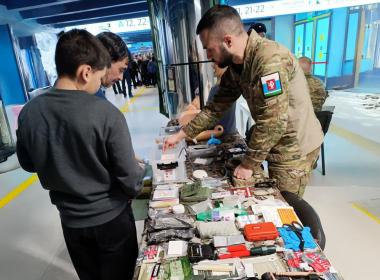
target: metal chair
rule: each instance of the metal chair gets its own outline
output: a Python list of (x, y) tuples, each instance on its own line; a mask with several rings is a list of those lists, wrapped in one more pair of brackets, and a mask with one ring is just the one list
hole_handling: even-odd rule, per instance
[[(335, 106), (329, 106), (323, 108), (326, 109), (319, 112), (316, 112), (316, 115), (321, 125), (324, 136), (328, 132), (329, 126), (331, 122), (332, 117)], [(325, 164), (324, 147), (324, 143), (322, 143), (321, 148), (321, 153), (322, 169), (322, 173), (325, 177)]]

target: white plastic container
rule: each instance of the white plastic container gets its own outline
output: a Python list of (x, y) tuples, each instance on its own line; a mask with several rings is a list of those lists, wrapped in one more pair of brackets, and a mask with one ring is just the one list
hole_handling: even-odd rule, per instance
[(183, 139), (175, 148), (167, 150), (164, 154), (162, 151), (162, 144), (156, 145), (154, 153), (154, 157), (152, 162), (153, 174), (153, 183), (156, 184), (183, 182), (187, 180), (185, 164), (186, 156), (185, 148), (186, 144)]

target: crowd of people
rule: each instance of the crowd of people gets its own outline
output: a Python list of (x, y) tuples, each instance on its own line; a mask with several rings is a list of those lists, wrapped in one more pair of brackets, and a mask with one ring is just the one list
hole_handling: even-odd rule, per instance
[(158, 68), (156, 60), (153, 54), (141, 55), (134, 55), (130, 60), (128, 66), (124, 71), (122, 80), (116, 82), (112, 85), (115, 94), (123, 94), (126, 99), (128, 93), (128, 97), (133, 97), (132, 90), (132, 86), (135, 90), (138, 86), (155, 87), (157, 83), (157, 72)]

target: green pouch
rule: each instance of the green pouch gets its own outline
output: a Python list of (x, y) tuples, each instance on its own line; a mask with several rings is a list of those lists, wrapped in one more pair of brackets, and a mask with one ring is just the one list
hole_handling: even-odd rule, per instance
[(201, 186), (200, 182), (196, 182), (191, 184), (186, 184), (181, 188), (181, 192), (180, 196), (181, 200), (185, 198), (190, 197), (196, 195), (201, 187)]
[(201, 183), (200, 182), (196, 182), (196, 183), (186, 185), (181, 188), (181, 192), (180, 199), (182, 203), (191, 203), (200, 202), (205, 200), (210, 197), (211, 191), (209, 188), (201, 187)]

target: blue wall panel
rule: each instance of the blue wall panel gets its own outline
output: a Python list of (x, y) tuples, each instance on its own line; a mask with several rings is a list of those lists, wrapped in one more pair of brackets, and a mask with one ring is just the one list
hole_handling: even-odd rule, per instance
[(276, 16), (275, 19), (275, 36), (274, 40), (288, 48), (289, 50), (293, 50), (293, 41), (294, 37), (293, 33), (294, 25), (294, 16), (292, 15), (288, 15), (284, 16)]
[(354, 66), (354, 61), (352, 60), (350, 61), (348, 61), (344, 63), (343, 68), (343, 73), (341, 74), (346, 75), (351, 75), (353, 74)]
[(328, 69), (327, 73), (328, 77), (337, 77), (342, 75), (342, 63), (344, 54), (345, 32), (343, 32), (345, 25), (346, 27), (347, 12), (347, 8), (342, 8), (338, 9), (334, 9), (331, 16), (330, 39), (331, 40), (329, 50), (328, 65)]
[(8, 25), (0, 25), (0, 62), (1, 60), (0, 69), (0, 90), (1, 98), (5, 105), (24, 104), (26, 100), (23, 87), (21, 78), (14, 51), (13, 46), (11, 35)]
[(373, 70), (374, 62), (372, 59), (363, 59), (361, 62), (360, 74), (361, 73), (362, 73), (366, 72), (371, 71)]
[(296, 22), (302, 20), (306, 20), (307, 18), (312, 16), (312, 13), (299, 13), (295, 15), (295, 20)]

